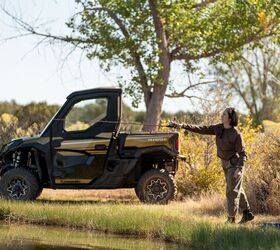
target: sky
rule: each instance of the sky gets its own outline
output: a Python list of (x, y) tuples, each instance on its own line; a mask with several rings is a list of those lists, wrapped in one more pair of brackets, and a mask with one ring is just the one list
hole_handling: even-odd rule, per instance
[[(106, 73), (100, 69), (98, 61), (90, 61), (83, 57), (81, 61), (81, 51), (74, 52), (66, 61), (64, 60), (67, 53), (67, 47), (60, 45), (55, 45), (43, 44), (34, 48), (38, 41), (38, 37), (32, 36), (18, 38), (9, 40), (4, 39), (18, 34), (12, 19), (0, 11), (0, 84), (1, 88), (0, 93), (0, 101), (7, 101), (14, 100), (19, 103), (24, 104), (28, 103), (32, 101), (38, 102), (45, 101), (51, 104), (63, 104), (67, 95), (74, 91), (88, 88), (117, 86), (117, 77), (120, 73), (127, 74), (120, 64), (112, 72)], [(35, 25), (46, 23), (43, 29), (48, 29), (55, 34), (65, 34), (68, 30), (65, 25), (65, 21), (75, 12), (76, 5), (74, 0), (65, 0), (61, 1), (50, 0), (46, 1), (42, 0), (14, 0), (12, 1), (0, 0), (0, 4), (14, 14), (16, 13), (24, 20)], [(174, 113), (180, 110), (187, 111), (194, 111), (200, 109), (196, 106), (193, 106), (187, 98), (165, 98), (163, 105), (163, 110)], [(176, 69), (176, 64), (171, 77), (183, 87), (187, 75)], [(141, 103), (138, 110), (144, 110), (144, 104)], [(125, 103), (130, 104), (130, 98), (125, 98)]]

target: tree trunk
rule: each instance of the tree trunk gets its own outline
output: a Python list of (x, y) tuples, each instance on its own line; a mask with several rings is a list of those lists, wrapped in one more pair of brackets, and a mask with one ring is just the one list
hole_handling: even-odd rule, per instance
[(166, 90), (167, 85), (156, 85), (153, 92), (151, 97), (146, 105), (146, 116), (143, 128), (143, 131), (149, 131), (149, 132), (158, 130), (158, 126), (160, 121), (160, 117), (162, 109), (162, 106)]
[(170, 63), (171, 63), (169, 50), (168, 49), (168, 43), (163, 23), (159, 13), (157, 7), (158, 0), (149, 0), (149, 3), (153, 19), (157, 41), (158, 48), (160, 52), (159, 55), (159, 62), (161, 66), (158, 72), (158, 78), (154, 84), (153, 91), (152, 93), (144, 93), (145, 97), (146, 111), (146, 118), (144, 124), (143, 131), (157, 131), (160, 120), (161, 110), (162, 112), (162, 106), (167, 87), (169, 81), (170, 71)]
[(162, 106), (169, 80), (170, 72), (170, 62), (166, 56), (166, 60), (162, 60), (163, 62), (164, 67), (160, 70), (159, 74), (159, 78), (163, 84), (155, 84), (153, 89), (153, 93), (149, 92), (143, 95), (145, 95), (146, 112), (146, 116), (143, 128), (143, 131), (147, 131), (149, 132), (153, 131), (157, 131), (159, 127), (161, 111), (162, 111)]

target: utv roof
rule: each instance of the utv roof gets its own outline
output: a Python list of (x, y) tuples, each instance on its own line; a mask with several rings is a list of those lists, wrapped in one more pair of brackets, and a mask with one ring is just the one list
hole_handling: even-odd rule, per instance
[(88, 94), (99, 93), (106, 92), (104, 93), (112, 92), (120, 94), (122, 93), (122, 89), (120, 88), (109, 87), (107, 88), (99, 88), (87, 89), (79, 91), (72, 92), (71, 94), (67, 96), (67, 99), (74, 98), (72, 97)]

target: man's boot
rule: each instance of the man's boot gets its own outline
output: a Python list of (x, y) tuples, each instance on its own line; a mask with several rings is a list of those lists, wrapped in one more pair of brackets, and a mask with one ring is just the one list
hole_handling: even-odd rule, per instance
[(242, 224), (243, 224), (254, 219), (254, 215), (253, 214), (249, 209), (245, 209), (243, 212), (243, 216), (239, 223)]
[(234, 224), (235, 222), (235, 217), (231, 217), (229, 216), (226, 222), (226, 224)]

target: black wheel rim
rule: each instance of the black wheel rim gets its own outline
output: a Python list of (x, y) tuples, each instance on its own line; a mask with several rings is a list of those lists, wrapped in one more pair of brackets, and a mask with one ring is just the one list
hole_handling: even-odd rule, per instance
[(145, 190), (147, 201), (154, 202), (160, 201), (164, 199), (166, 196), (168, 192), (168, 185), (165, 180), (164, 180), (160, 178), (153, 178), (155, 179), (151, 179), (147, 184)]
[(28, 186), (25, 180), (21, 178), (14, 178), (9, 182), (7, 187), (7, 191), (9, 195), (12, 199), (19, 199), (25, 196), (27, 192), (28, 188)]

